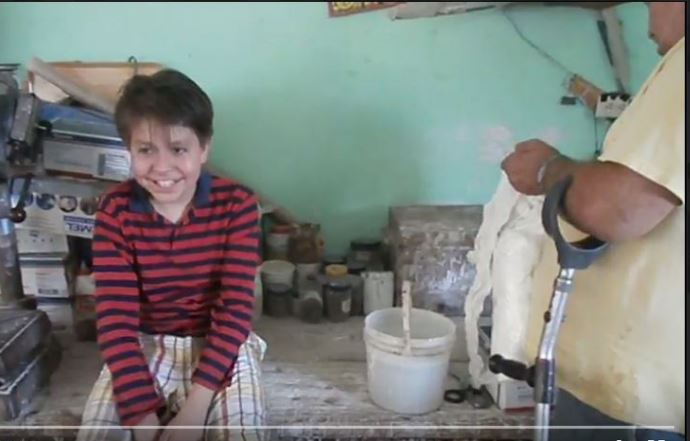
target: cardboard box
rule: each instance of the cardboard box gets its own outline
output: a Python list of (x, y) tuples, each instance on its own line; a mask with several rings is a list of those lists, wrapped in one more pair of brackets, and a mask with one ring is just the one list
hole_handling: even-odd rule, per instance
[(114, 181), (124, 181), (131, 176), (130, 167), (131, 157), (118, 132), (111, 115), (95, 113), (84, 113), (64, 106), (48, 105), (42, 108), (40, 118), (49, 122), (49, 126), (43, 129), (44, 135), (40, 137), (43, 165), (46, 170), (89, 178), (93, 178)]
[[(395, 206), (390, 208), (389, 217), (385, 240), (389, 243), (391, 262), (395, 275), (395, 305), (401, 305), (402, 280), (414, 280), (411, 294), (413, 307), (430, 310), (446, 316), (464, 316), (465, 299), (473, 283), (476, 273), (474, 266), (468, 259), (468, 254), (474, 247), (474, 242), (482, 221), (483, 206), (479, 205), (420, 205), (415, 206)], [(482, 315), (490, 316), (491, 305), (487, 298)]]
[(21, 275), (24, 294), (28, 296), (34, 296), (37, 298), (69, 298), (71, 295), (70, 282), (72, 271), (70, 267), (71, 265), (67, 255), (63, 253), (49, 253), (45, 254), (28, 254), (19, 256)]
[[(37, 176), (31, 180), (29, 191), (24, 202), (24, 208), (26, 212), (26, 218), (23, 222), (14, 224), (16, 229), (25, 229), (36, 230), (48, 233), (79, 237), (90, 239), (93, 237), (93, 229), (95, 222), (95, 215), (100, 199), (104, 193), (118, 184), (110, 182), (88, 179), (79, 179), (71, 177)], [(25, 184), (24, 177), (16, 177), (11, 187), (11, 199), (13, 206), (18, 203), (19, 196)]]
[(58, 234), (50, 233), (38, 230), (28, 229), (23, 228), (21, 229), (15, 229), (17, 239), (18, 253), (21, 254), (46, 253), (68, 253), (69, 249), (66, 234)]
[(124, 181), (130, 177), (130, 167), (131, 159), (129, 151), (120, 143), (110, 142), (96, 142), (92, 140), (79, 139), (68, 137), (59, 137), (54, 136), (43, 139), (43, 163), (46, 170), (79, 175), (86, 177), (115, 181)]
[[(487, 389), (498, 407), (503, 410), (525, 410), (534, 408), (534, 390), (526, 382), (514, 380), (501, 375), (497, 375), (494, 382), (487, 384)], [(491, 353), (491, 326), (490, 322), (485, 321), (479, 323), (479, 350), (487, 366)]]
[(36, 230), (48, 233), (79, 237), (92, 239), (95, 222), (95, 213), (98, 206), (98, 198), (83, 198), (46, 193), (30, 193), (25, 206), (26, 218), (23, 222), (15, 224), (16, 230), (25, 229)]
[(73, 301), (72, 297), (62, 298), (36, 297), (37, 303), (37, 309), (45, 312), (51, 322), (53, 330), (59, 331), (61, 330), (72, 329), (74, 322), (74, 314)]

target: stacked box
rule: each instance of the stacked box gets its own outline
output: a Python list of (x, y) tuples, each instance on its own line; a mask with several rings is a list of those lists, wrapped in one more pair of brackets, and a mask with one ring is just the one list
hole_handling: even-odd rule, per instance
[[(483, 208), (481, 205), (464, 205), (460, 206), (417, 206), (391, 207), (389, 214), (389, 224), (387, 234), (393, 267), (395, 272), (395, 286), (396, 304), (400, 306), (401, 281), (408, 280), (412, 282), (412, 298), (414, 307), (430, 310), (449, 316), (464, 316), (464, 300), (470, 289), (475, 276), (475, 267), (468, 259), (468, 253), (474, 248), (474, 240), (481, 224)], [(488, 303), (483, 314), (490, 314)]]

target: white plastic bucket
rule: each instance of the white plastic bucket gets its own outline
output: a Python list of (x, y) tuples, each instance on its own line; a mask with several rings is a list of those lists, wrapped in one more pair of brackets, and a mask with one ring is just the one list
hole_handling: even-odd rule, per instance
[(366, 272), (361, 275), (364, 280), (363, 297), (364, 311), (365, 315), (377, 310), (392, 307), (394, 303), (394, 276), (393, 272)]
[(435, 312), (412, 308), (410, 318), (411, 340), (411, 355), (403, 355), (404, 344), (401, 308), (386, 308), (371, 313), (365, 318), (364, 338), (366, 346), (367, 364), (367, 378), (370, 397), (374, 403), (383, 408), (401, 414), (424, 414), (437, 410), (442, 404), (450, 358), (456, 334), (456, 326), (451, 320)]
[(295, 265), (287, 261), (277, 260), (268, 260), (263, 263), (261, 269), (262, 279), (263, 285), (276, 284), (284, 284), (293, 287), (294, 283), (293, 284), (295, 269)]

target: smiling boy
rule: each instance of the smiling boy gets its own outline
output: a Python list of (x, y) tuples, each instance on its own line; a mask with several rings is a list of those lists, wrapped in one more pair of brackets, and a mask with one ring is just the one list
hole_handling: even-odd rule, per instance
[[(78, 440), (192, 441), (261, 438), (264, 410), (259, 367), (266, 345), (251, 329), (256, 269), (260, 262), (258, 201), (252, 191), (232, 180), (215, 177), (202, 169), (208, 158), (213, 132), (213, 111), (210, 99), (196, 83), (178, 71), (164, 70), (150, 76), (135, 76), (127, 83), (117, 104), (115, 118), (119, 131), (131, 154), (133, 178), (115, 187), (102, 198), (97, 214), (93, 242), (98, 342), (105, 365), (87, 401)], [(174, 429), (180, 426), (197, 426), (192, 429)]]

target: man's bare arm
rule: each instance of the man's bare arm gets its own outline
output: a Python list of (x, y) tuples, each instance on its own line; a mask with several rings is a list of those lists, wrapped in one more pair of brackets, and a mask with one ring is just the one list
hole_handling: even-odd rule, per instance
[(573, 183), (566, 196), (565, 209), (568, 220), (579, 229), (600, 239), (611, 242), (622, 241), (644, 236), (662, 222), (671, 211), (682, 203), (680, 199), (666, 188), (648, 179), (627, 167), (618, 163), (594, 161), (588, 162), (578, 162), (562, 156), (548, 165), (543, 180), (544, 188), (547, 192), (553, 185), (569, 175), (573, 176)]

